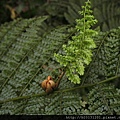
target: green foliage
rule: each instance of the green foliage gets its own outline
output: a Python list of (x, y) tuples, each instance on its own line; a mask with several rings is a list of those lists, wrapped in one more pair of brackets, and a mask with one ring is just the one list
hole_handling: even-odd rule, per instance
[(90, 10), (90, 1), (86, 2), (86, 6), (82, 6), (83, 10), (84, 11), (80, 12), (83, 16), (83, 18), (81, 19), (77, 19), (76, 22), (77, 22), (76, 29), (77, 32), (76, 32), (75, 36), (72, 36), (72, 40), (68, 42), (68, 45), (63, 45), (63, 48), (64, 52), (61, 56), (61, 54), (55, 54), (55, 56), (58, 62), (65, 67), (66, 67), (66, 74), (71, 82), (79, 84), (80, 82), (80, 80), (79, 75), (83, 75), (84, 73), (85, 65), (89, 65), (89, 64), (91, 61), (92, 53), (92, 49), (96, 47), (96, 46), (92, 38), (94, 36), (97, 34), (97, 31), (90, 29), (97, 21), (95, 20), (93, 15), (92, 14), (92, 10)]
[(94, 15), (98, 20), (102, 31), (107, 31), (113, 28), (118, 28), (116, 27), (120, 26), (120, 15), (119, 11), (120, 11), (119, 1), (115, 0), (116, 1), (110, 0), (99, 0), (99, 2), (94, 1), (96, 0), (91, 0), (93, 4), (94, 10)]
[[(119, 66), (120, 64), (120, 57), (119, 53), (120, 47), (119, 48), (120, 42), (120, 38), (119, 40), (120, 34), (120, 28), (116, 29), (114, 29), (108, 32), (100, 32), (98, 36), (95, 39), (94, 37), (97, 47), (98, 45), (98, 50), (97, 48), (95, 53), (94, 51), (94, 55), (93, 58), (94, 58), (90, 65), (87, 69), (87, 73), (86, 71), (84, 78), (83, 83), (85, 82), (86, 83), (93, 83), (99, 81), (103, 80), (101, 79), (106, 79), (112, 76), (114, 76), (118, 74), (120, 74)], [(114, 85), (119, 86), (117, 81)], [(118, 81), (120, 80), (116, 80)]]
[[(88, 97), (89, 101), (88, 99), (89, 108), (88, 106), (89, 112), (89, 114), (96, 115), (114, 115), (112, 114), (117, 113), (118, 116), (120, 112), (119, 107), (120, 109), (120, 100), (119, 102), (120, 96), (120, 91), (119, 89), (115, 89), (113, 85), (109, 85), (108, 87), (108, 84), (103, 85), (105, 84), (97, 86), (92, 90), (90, 92)], [(102, 102), (102, 106), (101, 104)]]
[[(119, 26), (120, 26), (120, 11), (119, 13), (120, 9), (119, 2), (118, 0), (90, 0), (92, 5), (93, 14), (98, 21), (98, 23), (93, 27), (96, 28), (98, 26), (100, 26), (101, 31), (107, 31), (111, 29), (116, 28)], [(78, 11), (81, 11), (82, 9), (81, 5), (82, 6), (83, 6), (86, 0), (70, 0), (66, 1), (62, 0), (51, 0), (51, 1), (48, 5), (49, 9), (51, 12), (50, 11), (49, 15), (53, 15), (52, 13), (54, 13), (54, 17), (55, 16), (59, 17), (59, 16), (66, 19), (67, 22), (72, 25), (75, 25), (75, 20), (82, 17), (83, 16), (79, 16)], [(49, 11), (47, 10), (46, 10), (47, 12)], [(53, 8), (55, 9), (52, 9)]]
[(4, 114), (17, 115), (26, 114), (30, 115), (34, 114), (45, 115), (92, 115), (111, 115), (120, 114), (120, 101), (119, 103), (120, 95), (120, 90), (119, 86), (120, 82), (119, 80), (120, 76), (120, 56), (119, 52), (120, 48), (120, 28), (114, 29), (110, 31), (106, 32), (100, 32), (97, 36), (93, 37), (97, 47), (93, 50), (93, 58), (89, 66), (86, 66), (84, 74), (81, 78), (81, 85), (76, 85), (70, 82), (67, 78), (66, 73), (62, 78), (59, 86), (57, 90), (52, 93), (48, 95), (44, 92), (40, 86), (40, 83), (50, 74), (56, 82), (57, 78), (61, 73), (60, 71), (61, 67), (54, 57), (54, 53), (62, 53), (62, 45), (69, 42), (68, 41), (78, 32), (69, 26), (63, 25), (55, 27), (51, 26), (48, 22), (50, 18), (46, 16), (29, 19), (17, 19), (12, 22), (6, 23), (0, 26), (0, 115)]

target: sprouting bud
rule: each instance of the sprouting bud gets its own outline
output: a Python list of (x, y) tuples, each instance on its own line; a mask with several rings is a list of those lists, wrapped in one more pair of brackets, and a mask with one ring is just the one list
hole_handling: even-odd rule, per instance
[(52, 80), (52, 78), (53, 77), (49, 76), (48, 75), (47, 80)]
[(51, 76), (48, 76), (47, 79), (44, 80), (41, 84), (41, 86), (46, 93), (51, 93), (54, 89), (56, 86), (55, 82), (53, 81)]

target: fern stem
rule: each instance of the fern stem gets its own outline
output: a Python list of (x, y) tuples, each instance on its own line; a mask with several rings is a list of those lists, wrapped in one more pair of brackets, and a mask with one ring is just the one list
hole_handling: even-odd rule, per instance
[(12, 101), (15, 101), (24, 99), (28, 99), (34, 97), (38, 97), (46, 95), (46, 93), (44, 91), (43, 93), (30, 95), (17, 97), (8, 99), (6, 100), (0, 101), (0, 104)]
[[(86, 88), (87, 87), (91, 87), (97, 85), (102, 84), (115, 79), (120, 77), (120, 73), (119, 75), (114, 76), (99, 82), (97, 82), (93, 84), (87, 84), (83, 86), (73, 87), (75, 88), (70, 88), (62, 90), (55, 91), (56, 93), (63, 92), (61, 93), (71, 91), (78, 89)], [(35, 97), (45, 96), (46, 94), (44, 91), (43, 93), (30, 95), (17, 97), (16, 98), (12, 98), (5, 100), (0, 101), (0, 104), (7, 103), (5, 102), (15, 101), (19, 100), (32, 98)]]
[(83, 23), (84, 27), (83, 31), (84, 29), (83, 34), (83, 40), (85, 40), (85, 24), (86, 26), (85, 21), (86, 17), (85, 19), (86, 14), (85, 16), (86, 11), (86, 7), (84, 8), (85, 10), (84, 15), (83, 19), (84, 17), (84, 25)]
[(65, 92), (74, 90), (83, 88), (90, 87), (101, 84), (105, 83), (120, 77), (120, 73), (119, 75), (113, 77), (107, 78), (109, 79), (102, 80), (102, 81), (91, 84), (87, 84), (83, 86), (80, 86), (76, 87), (63, 90), (62, 92)]

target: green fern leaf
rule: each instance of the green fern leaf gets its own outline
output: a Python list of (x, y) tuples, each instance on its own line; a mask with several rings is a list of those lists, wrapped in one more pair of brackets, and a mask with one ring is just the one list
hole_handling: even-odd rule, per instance
[(120, 112), (120, 103), (119, 101), (120, 97), (119, 93), (120, 95), (120, 90), (114, 88), (114, 86), (112, 85), (105, 84), (103, 88), (103, 84), (102, 86), (96, 86), (89, 94), (89, 98), (88, 96), (89, 102), (88, 101), (89, 106), (90, 114), (95, 115), (113, 115), (115, 113), (118, 115)]

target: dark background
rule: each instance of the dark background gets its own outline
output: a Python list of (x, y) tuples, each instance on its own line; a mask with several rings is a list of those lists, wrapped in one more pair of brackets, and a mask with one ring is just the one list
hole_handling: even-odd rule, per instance
[[(77, 12), (81, 10), (81, 6), (84, 5), (84, 4), (86, 0), (0, 0), (0, 25), (6, 22), (9, 22), (15, 19), (20, 18), (30, 18), (39, 16), (48, 15), (50, 18), (48, 22), (48, 24), (55, 26), (66, 24), (69, 24), (74, 25), (76, 20), (74, 19), (82, 17)], [(107, 31), (113, 28), (118, 28), (116, 27), (120, 26), (120, 1), (118, 0), (90, 0), (92, 4), (93, 13), (95, 17), (98, 21), (98, 24), (94, 27), (100, 26), (101, 31)]]

